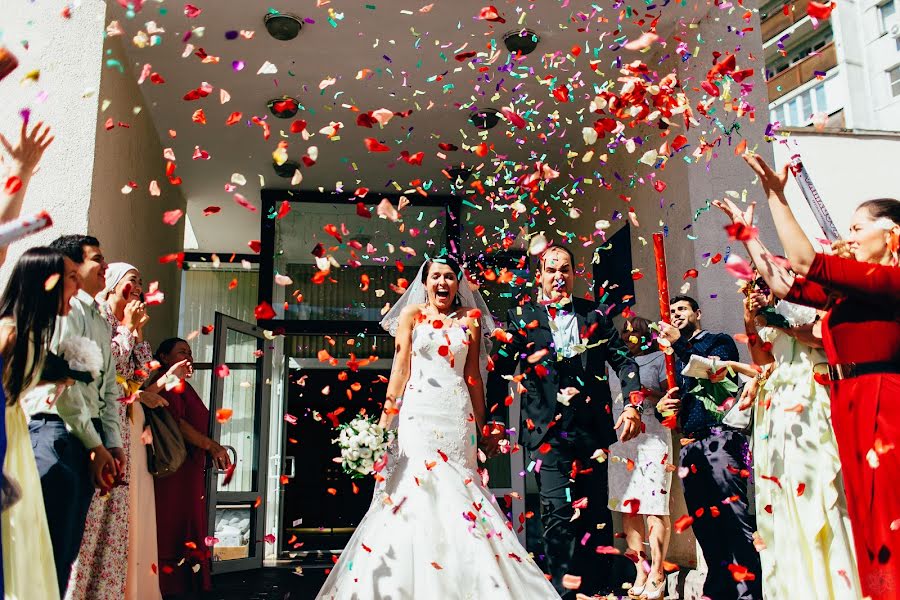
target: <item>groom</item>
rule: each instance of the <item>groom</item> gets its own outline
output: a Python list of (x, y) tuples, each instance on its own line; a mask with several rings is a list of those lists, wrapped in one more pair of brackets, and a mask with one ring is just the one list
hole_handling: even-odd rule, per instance
[(626, 397), (640, 389), (637, 365), (600, 305), (585, 299), (572, 297), (575, 276), (573, 254), (565, 247), (552, 245), (541, 255), (538, 271), (539, 297), (509, 311), (507, 319), (507, 337), (494, 356), (487, 386), (488, 406), (505, 400), (509, 394), (508, 379), (521, 366), (520, 388), (522, 417), (520, 440), (533, 463), (540, 495), (544, 543), (550, 573), (557, 591), (567, 599), (583, 594), (611, 591), (610, 560), (603, 552), (613, 545), (612, 517), (608, 507), (607, 462), (599, 449), (605, 449), (616, 440), (615, 430), (620, 428), (622, 441), (633, 438), (641, 431), (640, 401), (623, 410), (614, 429), (609, 386), (604, 375), (607, 362), (617, 371)]

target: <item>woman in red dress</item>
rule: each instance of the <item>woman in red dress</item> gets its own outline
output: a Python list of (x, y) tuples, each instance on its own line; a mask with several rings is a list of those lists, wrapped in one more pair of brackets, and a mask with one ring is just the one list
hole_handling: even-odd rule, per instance
[[(155, 489), (160, 580), (160, 587), (164, 597), (193, 597), (197, 592), (211, 590), (210, 567), (210, 551), (206, 544), (208, 524), (207, 514), (206, 467), (208, 454), (217, 468), (224, 469), (231, 464), (225, 448), (209, 438), (210, 413), (194, 389), (184, 380), (172, 390), (165, 390), (167, 382), (161, 379), (156, 384), (162, 388), (159, 393), (169, 402), (167, 409), (178, 422), (188, 450), (188, 456), (183, 464), (173, 475), (155, 480)], [(187, 342), (179, 338), (170, 338), (160, 344), (155, 356), (162, 366), (158, 372), (165, 373), (182, 360), (187, 370), (186, 378), (191, 376), (192, 352)]]
[[(832, 420), (839, 451), (863, 594), (875, 600), (900, 598), (900, 495), (896, 491), (900, 475), (900, 268), (897, 261), (900, 242), (900, 202), (889, 198), (865, 202), (856, 209), (848, 238), (835, 244), (836, 255), (817, 254), (787, 204), (783, 191), (789, 175), (786, 166), (777, 174), (759, 157), (748, 155), (744, 157), (760, 178), (790, 267), (767, 251), (757, 238), (746, 240), (745, 246), (775, 294), (790, 301), (827, 310), (821, 335), (829, 363), (824, 373), (831, 385)], [(729, 200), (715, 202), (740, 226), (751, 226), (753, 205), (744, 213)]]

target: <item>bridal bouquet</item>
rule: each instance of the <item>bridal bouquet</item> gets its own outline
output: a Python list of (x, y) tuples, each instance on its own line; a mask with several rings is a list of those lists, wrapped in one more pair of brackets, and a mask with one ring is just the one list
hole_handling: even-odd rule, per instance
[(387, 448), (394, 441), (395, 431), (386, 430), (375, 422), (373, 418), (360, 414), (348, 423), (342, 424), (338, 427), (339, 437), (332, 441), (341, 447), (341, 456), (340, 461), (345, 472), (353, 478), (362, 478), (380, 469), (386, 456)]

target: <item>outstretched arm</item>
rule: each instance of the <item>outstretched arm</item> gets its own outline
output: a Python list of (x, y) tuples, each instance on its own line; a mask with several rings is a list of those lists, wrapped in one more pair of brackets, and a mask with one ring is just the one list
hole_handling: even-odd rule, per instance
[[(756, 236), (742, 241), (757, 269), (770, 288), (778, 298), (786, 298), (794, 282), (795, 278), (784, 263), (772, 254)], [(732, 223), (748, 228), (752, 227), (753, 216), (755, 208), (755, 203), (751, 203), (747, 210), (743, 211), (731, 200), (727, 198), (723, 200), (714, 200), (711, 204), (721, 210), (731, 219)]]
[(398, 411), (398, 402), (401, 398), (410, 376), (410, 368), (412, 333), (416, 318), (420, 312), (420, 305), (410, 305), (403, 309), (400, 317), (395, 342), (395, 354), (391, 374), (389, 379), (384, 407), (379, 422), (381, 426), (385, 428), (389, 427)]
[(782, 245), (794, 271), (805, 276), (817, 253), (793, 213), (784, 194), (784, 190), (788, 177), (788, 165), (784, 165), (777, 174), (759, 155), (746, 153), (743, 157), (750, 167), (758, 176), (767, 196), (769, 207)]

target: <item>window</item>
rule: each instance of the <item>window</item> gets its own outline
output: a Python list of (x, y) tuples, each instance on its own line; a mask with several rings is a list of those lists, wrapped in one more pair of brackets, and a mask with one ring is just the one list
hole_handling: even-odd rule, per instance
[(817, 85), (799, 94), (770, 110), (771, 119), (780, 121), (783, 126), (794, 127), (799, 127), (808, 125), (815, 114), (821, 113), (830, 114), (836, 109), (829, 105), (826, 89), (826, 82), (822, 82)]
[(894, 98), (900, 96), (900, 65), (898, 65), (888, 71), (889, 81), (890, 81), (891, 93)]
[(882, 33), (888, 32), (894, 16), (896, 13), (896, 0), (890, 0), (883, 4), (879, 5), (878, 9), (881, 29)]

